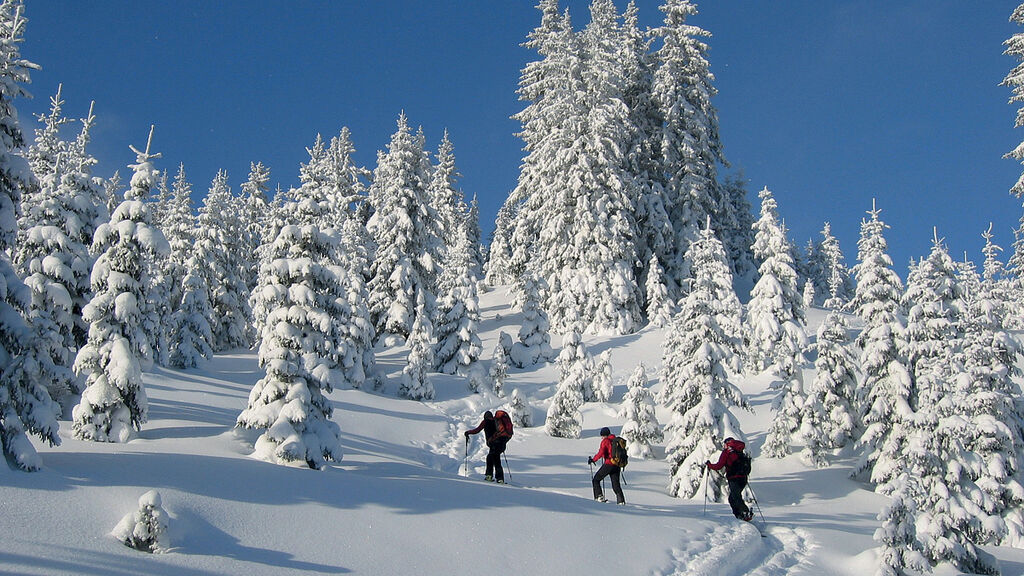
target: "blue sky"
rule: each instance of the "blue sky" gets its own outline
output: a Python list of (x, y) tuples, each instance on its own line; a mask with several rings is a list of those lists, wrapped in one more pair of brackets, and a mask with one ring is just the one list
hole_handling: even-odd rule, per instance
[[(47, 111), (49, 97), (62, 82), (66, 116), (82, 117), (93, 99), (97, 118), (92, 150), (100, 161), (96, 173), (106, 177), (135, 160), (128, 145), (144, 146), (150, 124), (156, 124), (153, 149), (163, 154), (156, 167), (174, 172), (182, 162), (196, 191), (204, 195), (217, 169), (227, 169), (234, 190), (247, 178), (250, 160), (270, 166), (273, 185), (293, 186), (317, 132), (328, 138), (349, 126), (361, 165), (373, 168), (377, 150), (385, 148), (403, 109), (414, 126), (422, 125), (432, 151), (447, 128), (453, 141), (463, 192), (480, 197), (483, 229), (490, 232), (496, 211), (515, 184), (522, 153), (512, 115), (524, 107), (515, 94), (522, 65), (536, 56), (520, 45), (540, 20), (533, 0), (300, 0), (284, 2), (230, 0), (120, 1), (47, 0), (27, 3), (28, 25), (22, 55), (42, 66), (29, 89), (36, 98), (17, 102), (27, 132), (36, 126), (32, 115)], [(981, 233), (993, 221), (996, 240), (1009, 253), (1022, 204), (1007, 194), (1023, 167), (1002, 156), (1024, 139), (1024, 129), (1013, 128), (1016, 107), (1007, 103), (1011, 91), (998, 85), (1016, 62), (1003, 54), (1002, 42), (1022, 28), (1007, 21), (1016, 1), (886, 0), (708, 0), (690, 22), (712, 32), (710, 60), (719, 93), (716, 99), (726, 156), (749, 180), (750, 199), (757, 212), (759, 189), (772, 189), (795, 242), (802, 246), (829, 220), (851, 266), (854, 262), (860, 220), (875, 198), (890, 229), (887, 236), (897, 269), (904, 277), (908, 260), (928, 253), (935, 226), (955, 257), (980, 261)], [(660, 0), (638, 0), (642, 25), (661, 23)], [(588, 0), (562, 0), (579, 28), (589, 20)]]

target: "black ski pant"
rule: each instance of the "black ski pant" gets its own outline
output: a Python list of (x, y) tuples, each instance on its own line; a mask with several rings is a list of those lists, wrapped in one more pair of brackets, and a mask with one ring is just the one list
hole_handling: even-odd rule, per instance
[(490, 450), (486, 458), (486, 468), (485, 475), (493, 478), (497, 481), (504, 482), (504, 471), (501, 462), (501, 455), (506, 449), (507, 440), (493, 440), (489, 446)]
[(593, 487), (595, 499), (602, 497), (603, 493), (601, 483), (605, 477), (610, 477), (613, 491), (615, 494), (618, 503), (625, 503), (625, 499), (621, 488), (620, 479), (621, 468), (618, 465), (610, 464), (606, 460), (593, 477)]
[(728, 480), (729, 492), (728, 501), (735, 517), (741, 519), (750, 515), (750, 511), (743, 498), (743, 493), (748, 481), (746, 477), (731, 477), (726, 480)]

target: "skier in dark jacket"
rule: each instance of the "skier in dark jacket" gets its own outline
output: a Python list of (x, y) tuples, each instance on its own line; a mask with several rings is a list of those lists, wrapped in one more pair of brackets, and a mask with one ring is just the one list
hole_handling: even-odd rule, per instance
[(486, 411), (480, 424), (476, 428), (463, 432), (468, 442), (469, 436), (484, 431), (485, 441), (489, 448), (489, 452), (486, 458), (485, 480), (504, 484), (504, 472), (501, 463), (501, 455), (505, 449), (509, 438), (498, 436), (498, 427), (492, 412)]
[(748, 480), (746, 475), (730, 471), (741, 456), (745, 448), (745, 443), (730, 437), (725, 440), (725, 447), (722, 451), (717, 463), (706, 462), (705, 467), (717, 471), (724, 468), (729, 487), (728, 501), (735, 517), (750, 522), (754, 516), (741, 495), (747, 484)]
[(588, 458), (588, 464), (593, 464), (599, 459), (603, 459), (603, 463), (592, 479), (595, 500), (602, 502), (608, 501), (603, 494), (601, 483), (605, 477), (610, 476), (613, 491), (617, 499), (617, 504), (625, 504), (625, 500), (620, 483), (620, 474), (621, 468), (613, 461), (612, 452), (612, 443), (615, 438), (608, 427), (603, 427), (600, 432), (602, 439), (598, 452), (592, 457)]

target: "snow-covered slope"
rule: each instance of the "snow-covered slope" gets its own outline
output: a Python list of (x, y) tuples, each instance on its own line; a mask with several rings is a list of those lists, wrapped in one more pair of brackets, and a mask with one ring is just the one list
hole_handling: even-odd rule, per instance
[[(629, 336), (584, 338), (592, 355), (610, 348), (616, 385), (612, 403), (585, 405), (583, 439), (572, 440), (549, 438), (542, 428), (546, 400), (555, 392), (556, 366), (510, 371), (506, 392), (518, 387), (530, 401), (536, 427), (518, 429), (507, 451), (509, 487), (483, 482), (483, 442), (474, 436), (467, 446), (461, 431), (476, 425), (483, 411), (501, 406), (505, 399), (469, 392), (464, 379), (433, 374), (438, 399), (424, 404), (394, 397), (404, 351), (382, 350), (377, 362), (391, 377), (383, 391), (335, 391), (335, 419), (342, 428), (344, 459), (319, 471), (278, 466), (249, 458), (250, 448), (231, 430), (253, 384), (261, 375), (254, 352), (220, 355), (199, 371), (156, 370), (145, 375), (150, 418), (137, 439), (125, 444), (84, 443), (71, 437), (69, 422), (62, 422), (61, 447), (40, 447), (45, 469), (29, 475), (0, 465), (0, 574), (193, 575), (232, 574), (477, 574), (493, 571), (521, 575), (646, 574), (725, 575), (874, 574), (874, 518), (886, 500), (847, 478), (853, 454), (839, 455), (831, 468), (808, 469), (794, 456), (781, 460), (755, 459), (751, 482), (767, 524), (765, 539), (752, 526), (733, 519), (726, 504), (667, 497), (668, 465), (662, 460), (632, 460), (625, 472), (627, 507), (592, 501), (587, 457), (596, 453), (602, 425), (617, 431), (622, 422), (615, 417), (629, 375), (641, 360), (655, 380), (661, 356), (661, 330), (648, 330)], [(170, 519), (170, 553), (151, 555), (128, 549), (108, 534), (123, 516), (136, 508), (139, 495), (157, 489)], [(738, 414), (755, 456), (771, 419), (769, 379), (757, 376), (740, 382), (755, 412)], [(487, 360), (501, 330), (514, 334), (520, 324), (504, 288), (482, 295), (482, 337)], [(1005, 575), (1024, 574), (1024, 550), (996, 548)], [(815, 328), (822, 316), (812, 311), (807, 320)], [(947, 566), (935, 573), (954, 574)]]

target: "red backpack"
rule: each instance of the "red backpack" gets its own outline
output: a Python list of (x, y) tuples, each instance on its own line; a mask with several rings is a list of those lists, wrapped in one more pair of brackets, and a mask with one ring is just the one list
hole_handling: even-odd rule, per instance
[(495, 438), (500, 439), (510, 439), (513, 435), (513, 425), (510, 416), (503, 410), (497, 410), (494, 415), (496, 426)]

